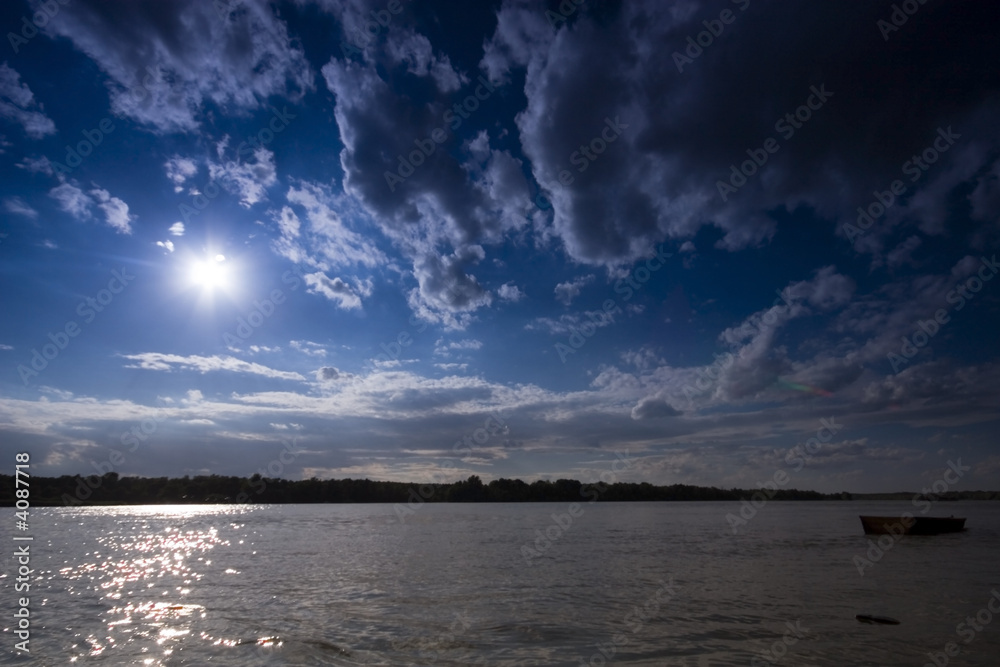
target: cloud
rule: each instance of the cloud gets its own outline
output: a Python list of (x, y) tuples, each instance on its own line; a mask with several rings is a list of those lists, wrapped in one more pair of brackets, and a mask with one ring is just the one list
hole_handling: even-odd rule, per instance
[(303, 340), (293, 340), (288, 344), (291, 348), (308, 355), (313, 356), (327, 356), (327, 351), (323, 345), (309, 341)]
[(600, 328), (614, 324), (614, 320), (604, 312), (595, 310), (596, 311), (587, 311), (577, 314), (563, 314), (557, 319), (546, 317), (539, 317), (525, 325), (525, 329), (531, 331), (545, 331), (554, 335), (565, 335), (581, 330), (588, 330), (592, 327)]
[(504, 301), (517, 302), (524, 298), (525, 294), (515, 285), (511, 282), (503, 284), (497, 291), (497, 294), (500, 299)]
[(20, 83), (20, 75), (5, 63), (0, 63), (0, 117), (7, 120), (20, 125), (28, 136), (33, 139), (40, 139), (48, 135), (55, 134), (56, 130), (54, 123), (40, 110), (41, 106), (35, 101), (33, 94), (26, 84)]
[(642, 399), (631, 409), (631, 418), (635, 420), (658, 419), (677, 416), (682, 414), (679, 410), (675, 409), (667, 400), (661, 397), (651, 396)]
[(317, 381), (326, 382), (336, 382), (350, 379), (355, 377), (353, 374), (344, 372), (332, 366), (326, 366), (320, 368), (314, 372)]
[(557, 300), (568, 306), (572, 303), (573, 299), (579, 295), (582, 287), (593, 282), (595, 276), (591, 274), (565, 282), (557, 284), (554, 289), (555, 296)]
[[(448, 122), (456, 98), (465, 99), (479, 89), (480, 95), (493, 94), (477, 80), (453, 94), (444, 94), (433, 76), (420, 76), (414, 71), (400, 72), (389, 55), (376, 48), (364, 51), (364, 62), (332, 60), (321, 69), (327, 85), (336, 100), (335, 115), (344, 147), (340, 154), (344, 192), (359, 202), (385, 235), (392, 240), (413, 263), (413, 275), (419, 286), (410, 293), (409, 304), (418, 317), (456, 330), (472, 322), (472, 312), (491, 303), (493, 298), (468, 271), (486, 256), (482, 245), (499, 243), (507, 231), (519, 229), (528, 223), (523, 213), (530, 208), (530, 192), (521, 162), (507, 151), (491, 149), (486, 134), (456, 147), (455, 124)], [(419, 145), (436, 147), (425, 158), (418, 149)], [(417, 167), (400, 166), (414, 154)], [(392, 69), (392, 87), (383, 73)], [(393, 174), (402, 182), (393, 182), (385, 174)], [(415, 37), (411, 46), (424, 41)], [(432, 133), (444, 143), (431, 139)]]
[(266, 198), (266, 190), (277, 182), (277, 176), (273, 152), (262, 147), (258, 147), (253, 153), (254, 163), (246, 162), (230, 161), (222, 163), (213, 161), (209, 162), (209, 173), (212, 180), (216, 181), (239, 196), (240, 205), (245, 208), (249, 208)]
[(170, 226), (168, 230), (171, 235), (176, 236), (183, 236), (185, 232), (185, 227), (183, 222), (175, 222)]
[[(651, 1), (629, 2), (610, 15), (584, 3), (571, 21), (552, 27), (534, 5), (506, 0), (498, 11), (495, 33), (488, 39), (480, 65), (494, 81), (523, 81), (527, 107), (517, 115), (520, 144), (535, 180), (553, 204), (552, 232), (572, 259), (592, 265), (617, 266), (639, 259), (665, 239), (691, 240), (703, 225), (717, 228), (719, 248), (734, 251), (771, 242), (780, 215), (803, 208), (836, 225), (855, 221), (857, 207), (871, 202), (873, 189), (901, 178), (900, 165), (934, 141), (937, 128), (955, 127), (971, 150), (952, 148), (932, 174), (910, 189), (914, 203), (925, 189), (935, 204), (967, 192), (961, 184), (993, 161), (1000, 139), (988, 120), (1000, 113), (1000, 99), (989, 80), (988, 58), (973, 56), (964, 34), (992, 21), (983, 7), (955, 6), (939, 9), (941, 20), (907, 24), (907, 57), (924, 62), (962, 63), (960, 74), (935, 78), (923, 70), (894, 70), (900, 51), (883, 45), (877, 32), (845, 45), (843, 36), (883, 18), (883, 7), (869, 5), (849, 15), (830, 7), (765, 3), (736, 14), (730, 39), (711, 46), (679, 73), (667, 54), (683, 50), (688, 36), (703, 31), (709, 8), (691, 3), (683, 8)], [(728, 181), (732, 167), (748, 159), (747, 152), (757, 150), (771, 137), (781, 148), (734, 193), (721, 192), (718, 183)], [(940, 206), (919, 206), (908, 210), (925, 233), (943, 233), (951, 222), (941, 217)], [(775, 125), (810, 99), (817, 105), (816, 89), (825, 100), (806, 123), (791, 133)], [(796, 33), (792, 43), (775, 43), (764, 28), (778, 24)], [(812, 68), (801, 68), (789, 52), (809, 57)], [(913, 104), (912, 90), (921, 89), (927, 104)], [(750, 70), (729, 67), (733, 62), (754, 62)], [(961, 108), (947, 102), (957, 95), (964, 101)]]
[(370, 296), (374, 287), (371, 280), (360, 281), (356, 280), (353, 286), (339, 277), (330, 278), (321, 271), (304, 275), (309, 292), (319, 294), (336, 303), (340, 308), (348, 310), (362, 308), (361, 298)]
[(174, 192), (178, 193), (183, 192), (185, 182), (197, 174), (198, 168), (195, 162), (191, 159), (178, 156), (174, 156), (167, 160), (164, 166), (169, 180), (174, 183)]
[(921, 237), (913, 234), (886, 255), (886, 264), (891, 268), (897, 268), (903, 264), (912, 262), (912, 254), (922, 243)]
[[(365, 236), (349, 228), (344, 216), (349, 216), (357, 221), (364, 213), (346, 197), (335, 195), (329, 186), (302, 181), (289, 189), (285, 196), (290, 205), (271, 212), (272, 219), (277, 223), (280, 237), (272, 242), (272, 248), (279, 255), (298, 263), (327, 271), (352, 266), (376, 267), (387, 263), (387, 257)], [(306, 223), (302, 222), (295, 208), (304, 212)]]
[(130, 215), (128, 205), (122, 200), (116, 197), (112, 197), (108, 191), (99, 188), (95, 188), (89, 192), (96, 200), (97, 205), (105, 215), (106, 223), (120, 233), (131, 234), (131, 222), (135, 219), (135, 215)]
[(411, 31), (395, 30), (387, 43), (389, 56), (396, 64), (406, 64), (408, 72), (418, 77), (432, 77), (441, 93), (448, 93), (456, 91), (464, 84), (468, 82), (468, 78), (454, 70), (447, 55), (435, 55), (430, 42), (425, 36)]
[(252, 374), (277, 379), (304, 381), (304, 377), (298, 373), (277, 370), (255, 363), (243, 361), (231, 356), (203, 356), (193, 355), (187, 356), (151, 352), (132, 355), (120, 355), (124, 358), (138, 363), (129, 364), (124, 367), (160, 371), (171, 371), (179, 369), (192, 370), (201, 373), (217, 371), (226, 371), (244, 374)]
[(410, 291), (407, 300), (417, 316), (428, 321), (442, 324), (446, 329), (464, 329), (471, 321), (471, 311), (492, 303), (492, 295), (482, 287), (476, 278), (466, 273), (464, 267), (472, 263), (478, 263), (486, 256), (481, 246), (467, 246), (451, 255), (444, 256), (432, 251), (425, 252), (415, 260), (414, 274), (419, 286)]
[(270, 96), (284, 96), (296, 102), (313, 86), (314, 74), (301, 47), (290, 38), (285, 24), (264, 0), (243, 0), (224, 12), (222, 3), (181, 0), (171, 3), (170, 11), (162, 11), (162, 7), (123, 0), (76, 0), (62, 7), (43, 29), (48, 35), (66, 37), (78, 49), (94, 60), (107, 76), (112, 111), (162, 132), (192, 131), (199, 127), (202, 117), (214, 108), (238, 115), (261, 108)]
[(450, 362), (446, 363), (437, 363), (433, 364), (433, 366), (442, 370), (449, 371), (466, 371), (468, 368), (468, 363), (461, 363)]
[(76, 185), (67, 182), (55, 187), (49, 191), (49, 197), (55, 199), (60, 209), (70, 214), (75, 218), (79, 220), (91, 219), (92, 215), (89, 209), (95, 202)]
[(455, 341), (445, 342), (444, 339), (439, 339), (435, 342), (434, 355), (450, 356), (451, 352), (460, 351), (476, 351), (482, 349), (483, 345), (482, 341), (475, 339), (466, 339)]
[(164, 241), (157, 241), (156, 245), (165, 249), (170, 253), (174, 252), (175, 247), (172, 241), (168, 240)]
[(35, 209), (28, 204), (20, 197), (15, 196), (6, 198), (3, 201), (4, 208), (7, 212), (15, 215), (19, 215), (32, 220), (37, 219), (38, 213)]
[(135, 216), (129, 213), (129, 206), (124, 201), (117, 197), (111, 196), (107, 190), (95, 187), (86, 193), (74, 182), (66, 182), (49, 190), (49, 196), (55, 199), (61, 209), (81, 221), (89, 220), (93, 218), (91, 207), (95, 206), (104, 214), (105, 222), (119, 233), (132, 234), (131, 222), (135, 220)]
[(50, 176), (54, 175), (54, 170), (50, 161), (44, 156), (37, 158), (26, 156), (17, 165), (18, 168), (24, 169), (30, 173), (42, 173)]

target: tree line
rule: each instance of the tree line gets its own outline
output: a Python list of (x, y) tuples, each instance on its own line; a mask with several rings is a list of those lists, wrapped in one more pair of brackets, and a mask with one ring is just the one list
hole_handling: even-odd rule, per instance
[[(761, 489), (727, 489), (680, 484), (659, 486), (648, 483), (587, 483), (569, 479), (525, 481), (502, 478), (485, 483), (476, 475), (454, 483), (421, 484), (363, 479), (291, 480), (277, 478), (207, 475), (181, 478), (120, 476), (112, 471), (103, 475), (30, 478), (31, 504), (35, 506), (141, 504), (270, 503), (404, 503), (413, 499), (415, 493), (428, 502), (571, 502), (592, 498), (602, 501), (747, 501)], [(853, 494), (845, 492), (826, 494), (808, 490), (780, 489), (768, 497), (777, 500), (837, 500), (870, 499), (890, 494)], [(0, 475), (0, 506), (15, 505), (13, 475)], [(1000, 492), (950, 492), (935, 498), (942, 500), (975, 499), (1000, 499)]]

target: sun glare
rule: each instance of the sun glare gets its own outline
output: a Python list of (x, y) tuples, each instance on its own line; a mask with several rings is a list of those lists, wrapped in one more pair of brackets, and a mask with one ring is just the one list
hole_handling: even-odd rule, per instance
[(190, 274), (190, 278), (193, 283), (206, 289), (225, 289), (228, 285), (228, 271), (225, 265), (226, 257), (220, 254), (214, 256), (214, 258), (194, 262), (191, 267)]

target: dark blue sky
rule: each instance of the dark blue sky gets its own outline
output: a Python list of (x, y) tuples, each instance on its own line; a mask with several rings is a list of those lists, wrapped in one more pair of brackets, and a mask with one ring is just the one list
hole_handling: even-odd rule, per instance
[[(596, 479), (624, 451), (635, 462), (619, 479), (751, 487), (786, 470), (789, 486), (830, 491), (916, 490), (934, 483), (954, 461), (970, 468), (954, 488), (1000, 488), (997, 355), (1000, 156), (997, 11), (984, 2), (912, 2), (899, 14), (891, 2), (571, 2), (435, 3), (412, 1), (53, 2), (7, 2), (0, 11), (0, 273), (4, 282), (0, 336), (0, 451), (31, 451), (35, 475), (88, 473), (122, 452), (121, 475), (252, 474), (297, 445), (281, 475), (439, 481), (469, 476)], [(794, 447), (813, 452), (798, 466)]]

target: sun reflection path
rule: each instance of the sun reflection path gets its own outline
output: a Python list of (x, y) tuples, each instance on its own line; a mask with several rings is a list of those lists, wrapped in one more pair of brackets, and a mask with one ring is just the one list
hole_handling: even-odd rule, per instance
[(220, 537), (217, 528), (186, 529), (177, 525), (157, 530), (149, 530), (152, 522), (143, 517), (128, 517), (122, 523), (133, 523), (132, 528), (96, 538), (98, 547), (74, 565), (61, 568), (60, 574), (72, 594), (88, 596), (95, 592), (112, 604), (105, 611), (106, 621), (102, 635), (91, 632), (73, 647), (77, 658), (104, 656), (109, 658), (108, 652), (131, 644), (125, 654), (136, 652), (150, 655), (142, 661), (150, 665), (159, 665), (193, 635), (211, 644), (222, 645), (234, 640), (215, 638), (203, 630), (207, 612), (204, 606), (184, 601), (202, 579), (212, 562), (209, 556), (212, 549), (231, 544)]

